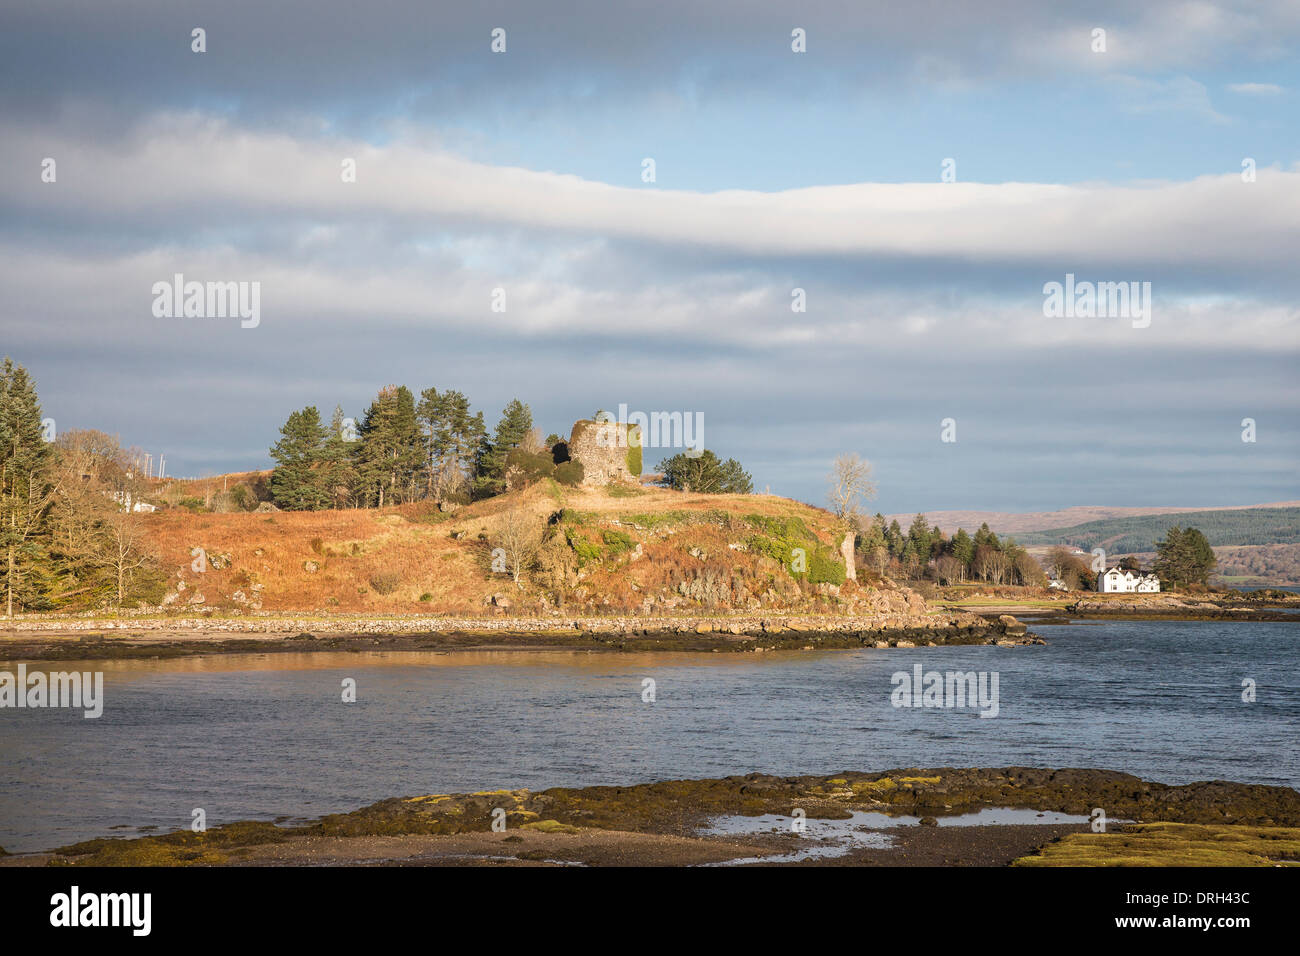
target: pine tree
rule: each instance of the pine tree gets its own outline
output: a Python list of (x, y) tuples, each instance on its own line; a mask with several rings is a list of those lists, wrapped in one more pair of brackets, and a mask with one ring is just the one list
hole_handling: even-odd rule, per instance
[(930, 527), (926, 517), (923, 513), (917, 513), (908, 531), (908, 543), (911, 550), (915, 555), (917, 563), (922, 569), (929, 563), (931, 551), (931, 544)]
[(328, 496), (330, 507), (341, 508), (353, 500), (356, 477), (353, 465), (353, 447), (357, 435), (350, 433), (341, 405), (335, 407), (322, 452), (323, 486)]
[(668, 487), (680, 490), (711, 494), (751, 494), (753, 490), (752, 478), (733, 457), (721, 462), (711, 450), (705, 449), (701, 454), (693, 456), (684, 452), (659, 462), (657, 469), (663, 474), (662, 483)]
[(300, 411), (292, 412), (281, 430), (281, 439), (270, 450), (270, 455), (277, 463), (271, 478), (271, 491), (276, 504), (287, 510), (315, 510), (328, 506), (330, 499), (328, 477), (324, 464), (326, 433), (316, 406), (308, 406)]
[(360, 440), (355, 457), (361, 495), (365, 503), (381, 507), (416, 498), (424, 460), (424, 443), (421, 438), (413, 395), (406, 386), (389, 386), (383, 388), (369, 408), (360, 429)]
[(997, 551), (1001, 550), (1002, 546), (996, 534), (990, 530), (987, 522), (981, 524), (974, 537), (974, 544), (976, 547), (985, 546)]
[(970, 537), (964, 529), (959, 528), (953, 537), (951, 543), (952, 552), (955, 558), (962, 563), (963, 567), (969, 570), (974, 553), (974, 544)]
[(532, 414), (529, 406), (513, 398), (503, 410), (502, 417), (498, 422), (491, 440), (481, 442), (475, 482), (475, 491), (481, 498), (501, 493), (505, 490), (506, 460), (510, 452), (520, 446), (533, 427)]
[(475, 456), (483, 443), (486, 431), (482, 413), (471, 414), (469, 399), (460, 391), (448, 390), (440, 394), (433, 388), (423, 390), (417, 412), (425, 443), (426, 492), (429, 496), (440, 499), (463, 494), (469, 482)]
[(889, 552), (892, 557), (901, 558), (905, 547), (905, 539), (898, 521), (894, 518), (891, 522), (886, 532), (886, 539)]
[(3, 569), (7, 617), (12, 617), (15, 603), (25, 607), (40, 601), (39, 571), (48, 556), (44, 535), (46, 519), (53, 500), (53, 453), (43, 434), (42, 414), (35, 388), (26, 370), (6, 357), (0, 376), (0, 547), (4, 562)]
[(1169, 528), (1164, 539), (1157, 543), (1157, 555), (1154, 567), (1155, 572), (1162, 582), (1174, 586), (1205, 585), (1216, 564), (1216, 557), (1205, 536), (1196, 528), (1183, 529), (1175, 526)]

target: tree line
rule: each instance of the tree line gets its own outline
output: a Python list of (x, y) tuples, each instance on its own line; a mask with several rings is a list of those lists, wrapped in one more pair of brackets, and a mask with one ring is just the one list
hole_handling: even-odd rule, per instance
[(554, 434), (544, 442), (534, 428), (531, 407), (515, 398), (506, 405), (494, 429), (488, 432), (482, 411), (474, 412), (468, 398), (458, 390), (423, 389), (418, 400), (407, 386), (389, 386), (380, 390), (357, 426), (337, 406), (327, 426), (315, 405), (291, 413), (269, 453), (275, 463), (270, 485), (273, 503), (287, 511), (353, 507), (381, 507), (423, 499), (462, 503), (502, 493), (516, 483), (550, 476), (568, 485), (581, 481), (581, 467), (558, 448), (564, 443)]
[(157, 604), (165, 583), (144, 534), (140, 507), (147, 486), (137, 467), (139, 452), (122, 448), (116, 438), (94, 430), (70, 430), (48, 441), (36, 388), (26, 369), (6, 358), (0, 368), (0, 563), (6, 617), (18, 612), (126, 603), (136, 598)]
[[(425, 388), (417, 401), (410, 388), (389, 385), (379, 391), (357, 426), (337, 406), (328, 425), (314, 405), (291, 413), (269, 453), (275, 464), (270, 483), (272, 501), (283, 510), (310, 510), (352, 507), (380, 507), (424, 499), (462, 503), (493, 496), (547, 477), (568, 485), (578, 485), (584, 476), (581, 463), (570, 459), (566, 441), (553, 433), (543, 440), (534, 425), (530, 406), (515, 398), (506, 405), (494, 429), (488, 432), (482, 411), (473, 411), (469, 400), (461, 391)], [(677, 489), (711, 493), (751, 493), (752, 480), (735, 459), (720, 460), (710, 449), (699, 455), (678, 454), (659, 463), (663, 485)]]
[(878, 574), (913, 580), (929, 578), (940, 584), (959, 584), (976, 580), (995, 585), (1018, 584), (1040, 586), (1047, 584), (1046, 575), (1040, 563), (1012, 538), (1000, 539), (984, 522), (973, 536), (960, 527), (952, 536), (946, 536), (939, 527), (930, 525), (924, 514), (918, 512), (907, 531), (903, 530), (897, 519), (888, 522), (884, 515), (878, 513), (869, 521), (858, 522), (857, 549), (866, 557), (866, 565)]
[[(917, 515), (905, 533), (897, 520), (888, 523), (878, 512), (869, 523), (861, 522), (856, 547), (865, 554), (867, 566), (879, 573), (910, 580), (930, 579), (943, 586), (978, 581), (993, 585), (1046, 586), (1049, 574), (1073, 590), (1096, 590), (1097, 574), (1090, 555), (1078, 554), (1067, 546), (1052, 547), (1042, 564), (1011, 537), (1000, 539), (985, 523), (971, 536), (963, 528), (946, 537), (937, 526), (931, 527), (922, 513)], [(1205, 535), (1197, 529), (1172, 526), (1156, 545), (1156, 556), (1152, 569), (1165, 588), (1205, 587), (1216, 564), (1215, 554)], [(1116, 562), (1121, 569), (1142, 571), (1139, 560), (1128, 555)]]

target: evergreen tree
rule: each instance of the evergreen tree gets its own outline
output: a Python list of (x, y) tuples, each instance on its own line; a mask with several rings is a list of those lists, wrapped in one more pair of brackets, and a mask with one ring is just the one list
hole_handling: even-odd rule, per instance
[(532, 416), (530, 407), (514, 398), (505, 408), (490, 441), (484, 440), (480, 443), (475, 489), (477, 494), (484, 497), (502, 493), (505, 489), (507, 461), (510, 452), (519, 447), (533, 428)]
[(482, 413), (471, 414), (469, 399), (460, 391), (448, 390), (440, 395), (434, 387), (422, 392), (417, 414), (425, 444), (424, 457), (426, 494), (439, 499), (465, 494), (477, 452), (484, 442), (486, 431)]
[(287, 510), (317, 510), (330, 504), (330, 494), (324, 460), (326, 433), (316, 406), (310, 406), (291, 414), (281, 430), (281, 438), (270, 450), (270, 456), (277, 463), (271, 478), (272, 497), (278, 506)]
[(355, 459), (361, 494), (363, 502), (381, 507), (413, 499), (417, 496), (424, 459), (424, 444), (421, 439), (413, 394), (404, 386), (385, 386), (368, 409), (360, 430), (360, 439)]
[(883, 516), (878, 513), (866, 526), (857, 537), (856, 547), (874, 561), (875, 553), (885, 550), (885, 528)]
[(981, 524), (974, 537), (974, 544), (977, 548), (981, 546), (985, 546), (999, 552), (1003, 548), (996, 534), (991, 531), (987, 522)]
[(964, 529), (959, 528), (953, 537), (950, 546), (954, 556), (965, 568), (969, 570), (974, 554), (974, 542)]
[(923, 513), (917, 513), (908, 531), (908, 546), (915, 556), (917, 564), (923, 569), (928, 563), (931, 553), (931, 540), (930, 527), (926, 517)]
[(670, 488), (708, 494), (749, 494), (753, 492), (752, 478), (733, 457), (721, 462), (713, 451), (705, 449), (700, 455), (694, 457), (684, 452), (660, 462), (657, 468), (663, 475), (662, 483)]
[(3, 574), (7, 615), (12, 616), (16, 603), (20, 608), (43, 604), (41, 581), (46, 577), (48, 556), (45, 539), (45, 523), (53, 498), (53, 452), (43, 433), (42, 414), (34, 385), (25, 369), (6, 358), (0, 371), (0, 552), (3, 556)]
[(1154, 567), (1156, 573), (1163, 583), (1179, 587), (1207, 584), (1209, 576), (1216, 564), (1215, 554), (1204, 535), (1197, 528), (1180, 529), (1177, 525), (1169, 528), (1164, 539), (1157, 543), (1157, 555)]
[(906, 540), (903, 535), (901, 527), (897, 519), (891, 521), (886, 533), (886, 540), (889, 552), (892, 557), (901, 559), (905, 548)]
[(353, 450), (357, 437), (349, 427), (341, 406), (335, 407), (321, 456), (322, 464), (322, 485), (329, 499), (329, 507), (341, 508), (353, 501), (356, 482), (356, 475), (353, 466)]

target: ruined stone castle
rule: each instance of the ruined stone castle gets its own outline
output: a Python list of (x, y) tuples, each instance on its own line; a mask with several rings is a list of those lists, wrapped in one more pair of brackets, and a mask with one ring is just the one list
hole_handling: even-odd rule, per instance
[(615, 421), (579, 420), (573, 427), (572, 435), (568, 443), (569, 457), (583, 465), (583, 485), (602, 486), (612, 483), (638, 483), (642, 470), (641, 427)]

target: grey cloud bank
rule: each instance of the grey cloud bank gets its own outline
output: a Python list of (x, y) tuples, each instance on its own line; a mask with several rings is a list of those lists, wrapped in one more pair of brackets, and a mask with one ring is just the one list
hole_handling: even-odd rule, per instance
[[(59, 428), (98, 427), (167, 456), (174, 475), (260, 467), (287, 413), (308, 403), (357, 415), (384, 383), (461, 388), (491, 418), (513, 396), (529, 402), (543, 431), (561, 431), (601, 406), (703, 412), (711, 448), (742, 460), (762, 488), (820, 503), (831, 458), (853, 450), (876, 462), (881, 511), (980, 507), (1032, 511), (1082, 503), (1220, 505), (1296, 498), (1300, 447), (1296, 361), (1300, 348), (1300, 146), (1246, 180), (1238, 167), (1252, 131), (1226, 127), (1231, 144), (1197, 177), (1146, 182), (962, 182), (931, 181), (692, 191), (491, 162), (453, 149), (441, 117), (473, 109), (567, 115), (575, 127), (627, 97), (708, 96), (710, 89), (749, 89), (756, 103), (786, 80), (789, 27), (802, 24), (825, 54), (802, 88), (833, 103), (857, 82), (939, 88), (1063, 70), (1087, 79), (1100, 68), (1068, 47), (1094, 19), (1112, 23), (1120, 69), (1269, 64), (1296, 51), (1300, 17), (1294, 4), (1208, 4), (1192, 19), (1182, 3), (1043, 6), (1019, 1), (986, 7), (819, 4), (796, 16), (783, 5), (673, 4), (646, 15), (586, 4), (480, 6), (470, 12), (391, 2), (367, 7), (230, 4), (205, 12), (142, 4), (114, 12), (58, 3), (12, 12), (0, 50), (0, 349), (28, 365)], [(1118, 319), (1044, 316), (1042, 287), (1069, 274), (1094, 282), (1151, 282), (1150, 327)], [(180, 274), (194, 282), (260, 283), (256, 324), (153, 311), (154, 287)], [(510, 29), (510, 53), (490, 63), (487, 30), (501, 22)], [(202, 20), (211, 52), (193, 55), (183, 41)], [(939, 443), (939, 421), (957, 418), (958, 442)], [(1242, 444), (1238, 422), (1257, 419), (1260, 442)], [(1001, 32), (1002, 57), (970, 39)], [(57, 181), (41, 181), (44, 157), (57, 159)], [(806, 291), (807, 312), (791, 312), (793, 289)], [(508, 293), (505, 313), (490, 310), (494, 288)], [(355, 184), (339, 177), (347, 158), (357, 161)], [(655, 144), (625, 143), (638, 159)], [(1287, 103), (1281, 90), (1250, 100)], [(816, 163), (791, 149), (789, 165)]]

